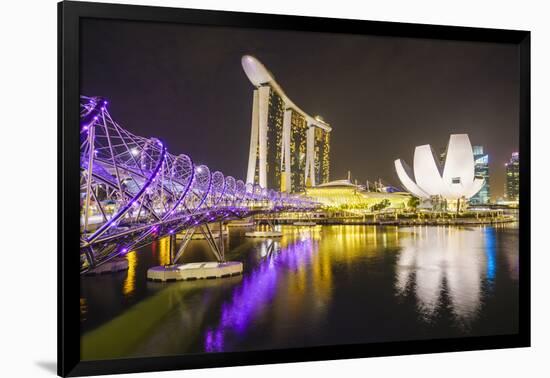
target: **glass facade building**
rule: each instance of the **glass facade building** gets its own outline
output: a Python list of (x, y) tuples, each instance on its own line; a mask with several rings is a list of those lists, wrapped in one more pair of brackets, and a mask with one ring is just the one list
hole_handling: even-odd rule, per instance
[(491, 201), (490, 194), (490, 183), (489, 162), (489, 158), (488, 154), (484, 153), (484, 149), (483, 146), (473, 146), (475, 178), (480, 178), (485, 180), (484, 184), (478, 193), (471, 197), (470, 202), (472, 204), (487, 204)]
[(510, 201), (519, 201), (519, 173), (520, 169), (519, 164), (519, 153), (515, 151), (512, 155), (510, 160), (505, 164), (506, 170), (506, 199)]

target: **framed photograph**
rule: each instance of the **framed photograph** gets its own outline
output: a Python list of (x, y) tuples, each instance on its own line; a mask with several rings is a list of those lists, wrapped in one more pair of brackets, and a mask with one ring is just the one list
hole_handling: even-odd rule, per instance
[(518, 347), (530, 346), (530, 32), (522, 31), (395, 23), (63, 1), (59, 5), (59, 190), (59, 282), (58, 375), (73, 376)]

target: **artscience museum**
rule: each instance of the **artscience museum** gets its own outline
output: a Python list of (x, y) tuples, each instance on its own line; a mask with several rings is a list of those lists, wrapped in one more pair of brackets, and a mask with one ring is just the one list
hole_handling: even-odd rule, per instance
[(469, 138), (467, 134), (454, 134), (450, 136), (443, 163), (436, 158), (430, 145), (422, 145), (415, 148), (413, 164), (413, 170), (401, 159), (397, 159), (394, 163), (397, 175), (405, 189), (415, 196), (423, 200), (443, 200), (451, 207), (460, 208), (461, 200), (467, 200), (476, 194), (484, 185), (484, 179), (475, 176), (475, 167), (473, 151)]

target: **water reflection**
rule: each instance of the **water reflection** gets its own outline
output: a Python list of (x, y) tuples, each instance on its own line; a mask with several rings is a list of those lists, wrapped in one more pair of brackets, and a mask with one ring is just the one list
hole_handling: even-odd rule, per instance
[(87, 302), (86, 298), (80, 298), (80, 321), (82, 322), (86, 320), (87, 306)]
[(496, 275), (497, 266), (496, 259), (496, 237), (494, 228), (485, 228), (484, 231), (485, 248), (487, 263), (486, 273), (486, 277), (492, 289)]
[[(342, 344), (510, 333), (517, 331), (518, 228), (482, 227), (477, 228), (425, 227), (407, 228), (353, 225), (308, 227), (284, 226), (282, 239), (245, 239), (243, 230), (233, 230), (226, 242), (227, 259), (242, 261), (245, 268), (243, 276), (220, 280), (206, 280), (160, 284), (146, 281), (147, 267), (168, 262), (169, 242), (167, 238), (127, 255), (129, 270), (113, 275), (84, 277), (81, 287), (81, 319), (85, 326), (82, 339), (83, 356), (88, 359), (285, 348), (334, 344)], [(186, 263), (211, 258), (206, 241), (193, 240), (183, 256)]]
[[(204, 347), (206, 351), (223, 351), (227, 335), (243, 336), (253, 322), (271, 307), (276, 296), (284, 295), (291, 299), (291, 303), (285, 303), (283, 308), (283, 316), (301, 311), (300, 304), (306, 293), (306, 268), (315, 265), (312, 286), (318, 290), (330, 284), (327, 267), (322, 267), (322, 262), (319, 258), (316, 262), (312, 261), (318, 250), (316, 229), (306, 228), (304, 229), (294, 229), (286, 234), (280, 242), (268, 239), (261, 242), (258, 249), (262, 261), (250, 272), (245, 276), (241, 284), (232, 291), (230, 299), (222, 304), (220, 320), (216, 326), (205, 331)], [(284, 277), (288, 271), (293, 273), (285, 284)], [(324, 279), (324, 283), (316, 282)]]
[(496, 251), (495, 230), (491, 228), (422, 227), (412, 229), (412, 237), (402, 239), (402, 249), (396, 264), (396, 279), (395, 286), (398, 295), (406, 296), (411, 290), (416, 297), (419, 312), (425, 320), (430, 321), (448, 300), (452, 312), (460, 321), (468, 321), (474, 318), (478, 312), (482, 301), (482, 285), (485, 280), (490, 286), (496, 275)]
[(128, 263), (128, 269), (126, 277), (124, 281), (123, 288), (123, 294), (127, 297), (133, 293), (135, 289), (136, 272), (137, 260), (138, 260), (137, 251), (130, 251), (126, 256)]
[(168, 236), (157, 241), (154, 241), (151, 247), (153, 256), (157, 256), (158, 254), (158, 259), (159, 265), (164, 265), (169, 264), (170, 260), (170, 240)]

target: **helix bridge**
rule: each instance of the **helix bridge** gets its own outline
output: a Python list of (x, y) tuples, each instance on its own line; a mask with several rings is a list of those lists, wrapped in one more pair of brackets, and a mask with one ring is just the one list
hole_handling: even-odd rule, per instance
[[(160, 139), (137, 136), (120, 126), (111, 116), (108, 110), (108, 102), (105, 98), (80, 96), (80, 205), (81, 209), (80, 272), (84, 273), (132, 250), (146, 245), (159, 238), (180, 233), (192, 234), (197, 229), (212, 236), (208, 224), (282, 212), (307, 211), (315, 209), (319, 204), (303, 196), (279, 192), (227, 176), (204, 165), (195, 163), (190, 156), (184, 154), (174, 155), (168, 152), (166, 145)], [(215, 253), (219, 261), (222, 255)]]

